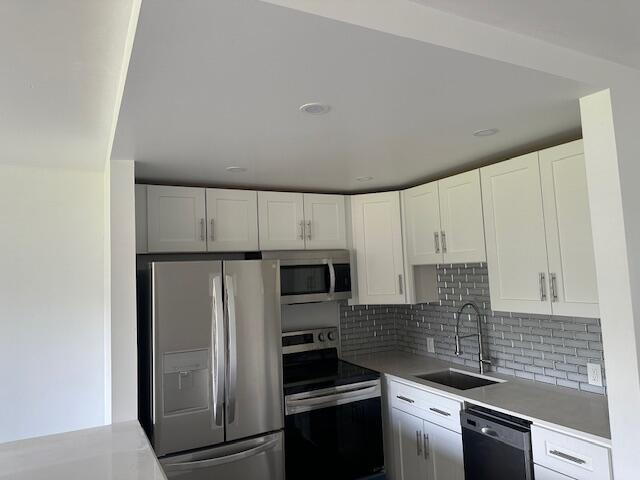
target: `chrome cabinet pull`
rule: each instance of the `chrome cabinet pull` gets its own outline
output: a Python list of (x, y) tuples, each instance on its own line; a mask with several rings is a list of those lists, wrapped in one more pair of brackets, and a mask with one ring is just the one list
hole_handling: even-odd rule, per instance
[(304, 240), (305, 234), (305, 224), (303, 220), (302, 219), (299, 223), (300, 233), (299, 231), (298, 239), (300, 240)]
[(442, 247), (442, 249), (443, 253), (447, 253), (446, 233), (445, 231), (441, 231)]
[(435, 253), (440, 253), (440, 249), (439, 234), (438, 232), (434, 232), (434, 239)]
[(430, 452), (430, 443), (429, 436), (425, 433), (423, 437), (424, 441), (424, 456), (425, 460), (429, 458)]
[(312, 222), (310, 221), (308, 221), (307, 224), (308, 229), (307, 234), (307, 239), (310, 240), (312, 239)]
[(545, 280), (545, 273), (540, 271), (539, 276), (540, 296), (540, 300), (542, 301), (546, 301), (547, 299), (546, 287)]
[(549, 454), (559, 457), (563, 459), (579, 465), (582, 465), (586, 463), (586, 461), (558, 450), (551, 450), (550, 449)]
[(397, 398), (408, 403), (413, 404), (414, 402), (414, 400), (403, 396), (401, 395), (397, 395), (396, 398)]
[(557, 302), (558, 300), (557, 285), (557, 277), (555, 273), (550, 273), (550, 286), (551, 296), (552, 302)]
[(206, 237), (205, 236), (205, 220), (206, 219), (202, 218), (200, 220), (200, 237), (201, 241), (205, 241)]
[(437, 408), (431, 407), (430, 410), (438, 414), (445, 416), (450, 416), (452, 415), (448, 412), (441, 410)]
[(401, 274), (398, 275), (399, 289), (399, 294), (403, 294), (403, 275)]
[(418, 430), (416, 430), (416, 439), (417, 451), (417, 455), (420, 456), (422, 455), (422, 436), (420, 431)]
[(213, 217), (210, 221), (210, 228), (211, 230), (210, 234), (210, 238), (213, 242), (215, 240), (214, 227), (214, 221)]

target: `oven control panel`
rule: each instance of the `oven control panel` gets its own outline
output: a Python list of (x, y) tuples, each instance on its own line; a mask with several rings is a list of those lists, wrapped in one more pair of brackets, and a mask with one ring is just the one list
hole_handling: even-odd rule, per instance
[(338, 347), (338, 328), (322, 328), (317, 329), (289, 332), (282, 333), (282, 345), (284, 354)]

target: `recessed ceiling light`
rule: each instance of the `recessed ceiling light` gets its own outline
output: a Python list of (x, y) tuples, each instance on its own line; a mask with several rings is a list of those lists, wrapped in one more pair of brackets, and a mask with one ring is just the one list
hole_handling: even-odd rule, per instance
[(373, 180), (374, 177), (370, 176), (359, 176), (361, 177), (356, 177), (356, 180), (360, 182), (365, 182)]
[(237, 173), (246, 172), (247, 170), (247, 168), (239, 166), (228, 166), (230, 167), (226, 167), (226, 169), (228, 172)]
[(308, 103), (300, 106), (299, 109), (301, 112), (306, 113), (312, 115), (321, 115), (325, 114), (330, 111), (330, 106), (322, 103), (312, 102), (314, 103)]
[(480, 137), (484, 137), (491, 136), (499, 132), (500, 131), (496, 128), (491, 128), (487, 129), (483, 129), (473, 132), (473, 136)]

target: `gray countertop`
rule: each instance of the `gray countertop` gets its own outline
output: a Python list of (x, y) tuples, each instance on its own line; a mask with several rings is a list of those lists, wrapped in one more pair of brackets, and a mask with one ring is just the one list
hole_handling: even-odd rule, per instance
[(0, 480), (73, 480), (80, 479), (103, 480), (167, 480), (143, 430), (136, 420), (121, 423), (0, 444)]
[(472, 371), (463, 367), (429, 357), (393, 351), (373, 354), (345, 356), (344, 359), (355, 364), (414, 383), (418, 386), (454, 398), (490, 408), (527, 419), (540, 426), (569, 433), (602, 445), (611, 446), (607, 400), (606, 396), (578, 391), (569, 388), (553, 386), (495, 373), (485, 374), (506, 382), (463, 391), (417, 378), (414, 375), (437, 371), (449, 368)]

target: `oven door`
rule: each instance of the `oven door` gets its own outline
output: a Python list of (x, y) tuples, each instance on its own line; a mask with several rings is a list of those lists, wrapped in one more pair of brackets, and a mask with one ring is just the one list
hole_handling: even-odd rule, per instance
[(351, 298), (351, 279), (349, 263), (334, 263), (330, 258), (316, 263), (292, 264), (288, 262), (281, 262), (280, 272), (281, 286), (281, 304), (307, 303), (325, 301), (331, 301)]
[(318, 391), (287, 396), (286, 402), (285, 435), (285, 458), (287, 480), (310, 479), (358, 479), (372, 476), (384, 471), (384, 465), (380, 387), (379, 380)]

